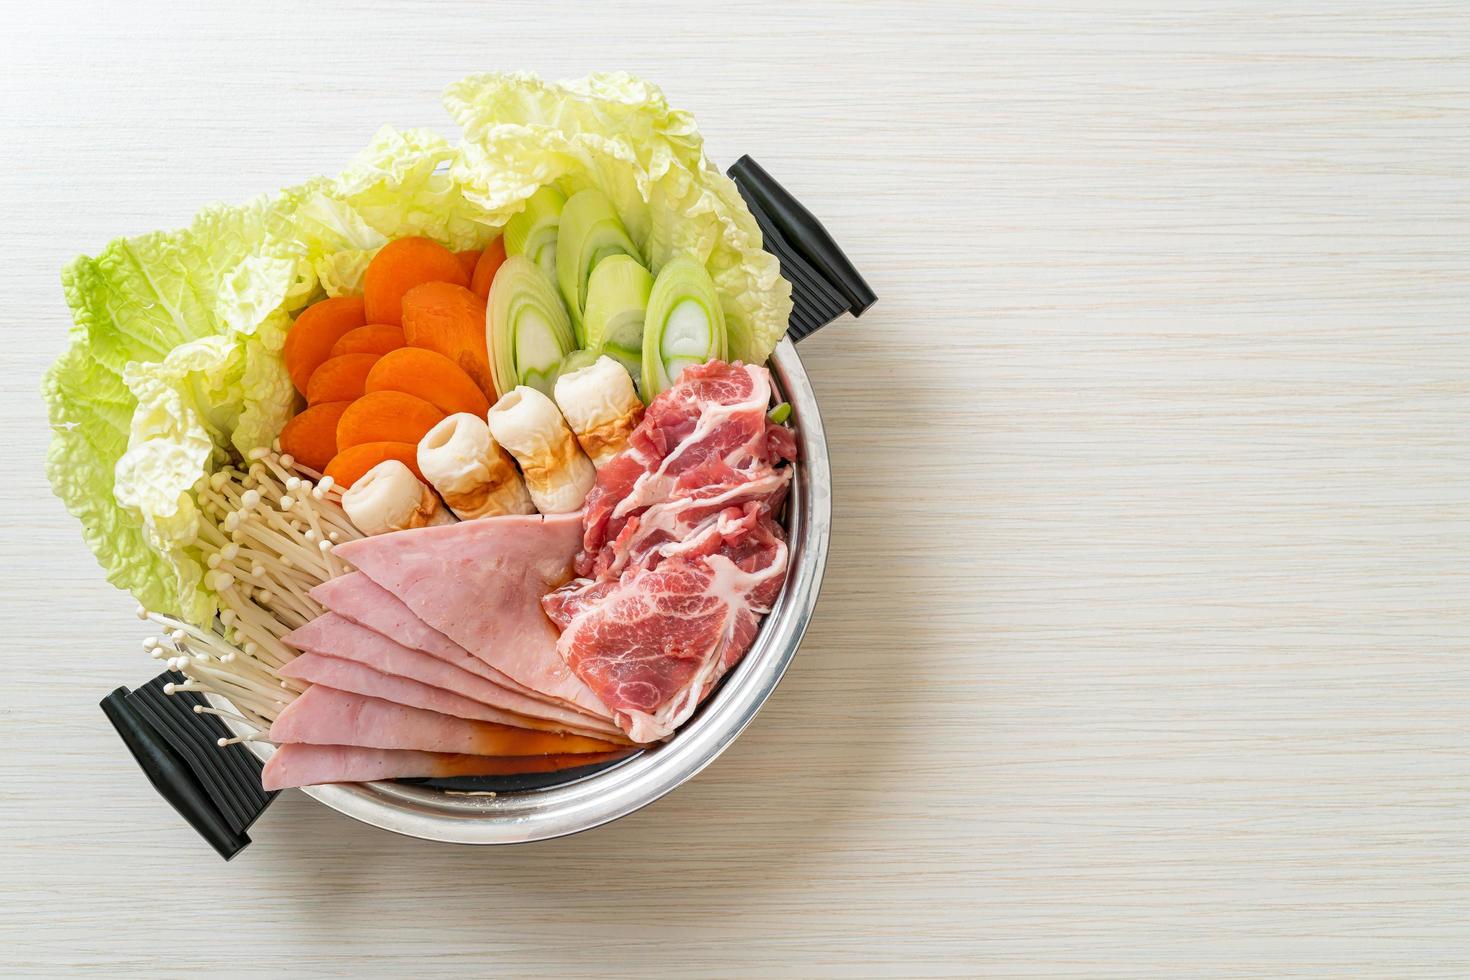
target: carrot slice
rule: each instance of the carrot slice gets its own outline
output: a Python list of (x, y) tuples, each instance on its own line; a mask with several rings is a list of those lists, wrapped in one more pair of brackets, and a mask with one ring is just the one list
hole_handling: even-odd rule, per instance
[(470, 289), (483, 300), (488, 300), (488, 295), (496, 272), (506, 258), (503, 235), (490, 243), (482, 252), (472, 274)]
[(385, 324), (368, 324), (347, 332), (335, 343), (330, 352), (331, 357), (352, 353), (368, 353), (381, 355), (404, 346), (406, 342), (400, 328)]
[(342, 355), (325, 360), (313, 373), (308, 383), (306, 395), (309, 404), (340, 401), (352, 401), (364, 394), (364, 384), (367, 376), (381, 355), (358, 353)]
[(445, 417), (445, 413), (423, 399), (399, 391), (376, 391), (364, 395), (352, 403), (342, 415), (336, 429), (337, 450), (341, 451), (363, 443), (385, 441), (416, 444), (432, 427)]
[(474, 249), (459, 251), (454, 253), (456, 258), (460, 263), (462, 268), (466, 275), (472, 278), (478, 261), (482, 254), (482, 250)]
[(414, 287), (403, 297), (403, 327), (407, 345), (437, 351), (459, 366), (475, 383), (491, 402), (495, 400), (486, 339), (486, 303), (467, 288), (443, 282), (433, 282)]
[(333, 347), (342, 336), (365, 324), (364, 299), (356, 297), (336, 297), (322, 300), (308, 307), (299, 314), (289, 331), (282, 352), (285, 365), (296, 389), (305, 395), (310, 376), (320, 364), (328, 358)]
[(336, 433), (340, 421), (351, 403), (345, 401), (323, 403), (311, 406), (291, 419), (282, 430), (279, 437), (283, 453), (289, 454), (304, 465), (319, 472), (330, 462), (337, 452)]
[(431, 403), (447, 415), (465, 412), (484, 418), (490, 407), (489, 401), (470, 377), (452, 361), (435, 351), (413, 347), (404, 347), (381, 357), (368, 373), (364, 386), (365, 391), (393, 390), (413, 395)]
[(420, 237), (410, 237), (393, 240), (383, 247), (369, 263), (364, 273), (364, 299), (367, 322), (400, 325), (402, 321), (402, 301), (406, 293), (414, 287), (426, 282), (445, 282), (468, 288), (469, 278), (454, 253), (429, 239)]
[(331, 476), (339, 487), (349, 488), (370, 469), (385, 460), (395, 459), (407, 465), (420, 480), (424, 479), (417, 465), (417, 445), (410, 443), (386, 441), (378, 441), (357, 444), (338, 453), (332, 458), (323, 471), (324, 475)]

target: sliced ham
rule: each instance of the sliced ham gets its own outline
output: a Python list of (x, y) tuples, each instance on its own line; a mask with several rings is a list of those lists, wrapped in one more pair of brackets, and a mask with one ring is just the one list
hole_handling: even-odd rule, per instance
[[(284, 637), (284, 642), (300, 650), (341, 661), (351, 661), (377, 673), (404, 679), (457, 695), (510, 717), (504, 723), (552, 731), (568, 731), (604, 737), (622, 734), (614, 724), (501, 687), (489, 679), (465, 668), (479, 667), (489, 671), (481, 662), (451, 643), (457, 664), (409, 647), (330, 611)], [(445, 710), (423, 702), (427, 695), (406, 686), (403, 690), (416, 695), (416, 701), (336, 682), (319, 675), (324, 668), (340, 672), (341, 666), (322, 665), (299, 657), (280, 671), (282, 675), (468, 718), (500, 722), (502, 718)], [(304, 670), (318, 671), (318, 676), (302, 676)], [(370, 679), (356, 674), (364, 684)]]
[(387, 637), (404, 646), (419, 650), (527, 696), (553, 703), (558, 702), (524, 686), (488, 664), (421, 620), (394, 595), (360, 572), (353, 572), (332, 579), (312, 589), (309, 595), (329, 610)]
[(393, 533), (342, 543), (333, 552), (402, 601), (418, 618), (521, 685), (607, 719), (611, 714), (594, 693), (570, 670), (557, 652), (558, 633), (541, 608), (540, 598), (572, 578), (572, 562), (583, 536), (580, 513), (549, 516), (501, 516)]
[(467, 720), (314, 684), (288, 705), (274, 721), (268, 737), (276, 743), (303, 743), (498, 756), (602, 753), (618, 749), (617, 745), (583, 736), (534, 732), (483, 721)]
[[(279, 676), (369, 697), (465, 719), (485, 721), (523, 729), (565, 733), (566, 727), (543, 719), (529, 717), (485, 704), (445, 689), (400, 676), (384, 673), (358, 662), (315, 653), (304, 653), (277, 671)], [(617, 732), (620, 741), (623, 733)]]
[(628, 750), (591, 754), (500, 757), (369, 748), (349, 746), (294, 743), (279, 746), (265, 765), (262, 775), (263, 788), (268, 791), (325, 783), (360, 782), (402, 778), (447, 778), (461, 776), (493, 776), (549, 772), (609, 762), (628, 755)]

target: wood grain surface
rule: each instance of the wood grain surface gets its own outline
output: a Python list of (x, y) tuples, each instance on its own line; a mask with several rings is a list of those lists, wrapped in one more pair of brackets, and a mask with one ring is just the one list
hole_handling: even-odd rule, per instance
[[(6, 380), (1, 389), (4, 686), (0, 698), (0, 972), (117, 975), (972, 976), (1466, 976), (1470, 945), (1470, 9), (1460, 3), (655, 3), (315, 3), (35, 5), (8, 8), (0, 35), (0, 199)], [(882, 297), (865, 318), (834, 325), (801, 346), (830, 431), (837, 516), (823, 601), (789, 677), (748, 733), (701, 777), (651, 808), (595, 833), (507, 850), (425, 844), (366, 828), (290, 792), (260, 821), (251, 848), (226, 866), (155, 796), (96, 709), (103, 693), (152, 675), (129, 598), (110, 590), (41, 474), (47, 432), (37, 387), (68, 326), (57, 270), (115, 236), (180, 225), (204, 202), (241, 199), (341, 167), (382, 123), (448, 128), (437, 92), (469, 71), (527, 68), (555, 78), (615, 67), (645, 74), (697, 115), (717, 162), (750, 152), (820, 214)]]

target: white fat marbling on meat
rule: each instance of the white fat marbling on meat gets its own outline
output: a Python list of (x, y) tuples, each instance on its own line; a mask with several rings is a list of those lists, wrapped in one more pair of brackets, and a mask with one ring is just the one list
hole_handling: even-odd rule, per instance
[[(701, 406), (699, 419), (693, 432), (680, 441), (680, 450), (703, 443), (714, 430), (734, 416), (757, 409), (764, 413), (771, 400), (771, 391), (768, 374), (765, 370), (747, 365), (742, 368), (753, 380), (752, 392), (745, 400), (730, 404), (708, 403)], [(620, 518), (654, 502), (667, 498), (669, 478), (666, 471), (681, 455), (677, 450), (668, 454), (656, 468), (639, 476), (631, 492), (614, 507), (612, 517)], [(727, 454), (724, 461), (734, 466), (750, 454), (748, 445), (743, 444)]]

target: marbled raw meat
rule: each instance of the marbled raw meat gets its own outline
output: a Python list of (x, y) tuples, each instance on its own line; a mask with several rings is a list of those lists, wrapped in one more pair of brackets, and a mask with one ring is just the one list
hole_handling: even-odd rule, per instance
[(775, 468), (796, 456), (792, 431), (768, 422), (766, 415), (772, 395), (769, 372), (760, 367), (712, 362), (686, 369), (675, 385), (658, 396), (647, 408), (642, 423), (633, 431), (628, 449), (604, 466), (585, 502), (583, 543), (576, 565), (579, 576), (598, 578), (622, 573), (631, 552), (639, 551), (639, 527), (690, 531), (722, 509), (749, 501), (763, 502), (773, 511), (778, 510), (790, 481), (790, 468)]
[(713, 362), (686, 370), (675, 385), (653, 400), (625, 452), (604, 466), (586, 504), (582, 550), (576, 566), (584, 576), (547, 595), (542, 603), (549, 617), (563, 629), (557, 652), (611, 710), (624, 731), (638, 743), (667, 738), (748, 650), (784, 583), (788, 552), (775, 518), (789, 490), (795, 446), (793, 434), (765, 417), (771, 397), (770, 375), (762, 368)]
[(689, 554), (666, 558), (653, 568), (637, 567), (616, 581), (586, 582), (553, 593), (544, 601), (553, 620), (567, 624), (558, 648), (574, 671), (590, 685), (634, 742), (648, 742), (667, 737), (689, 717), (718, 680), (746, 653), (757, 634), (761, 617), (769, 611), (784, 581), (787, 553), (785, 543), (775, 536), (769, 516), (753, 504), (748, 514), (721, 521), (720, 529), (729, 539), (713, 535)]

